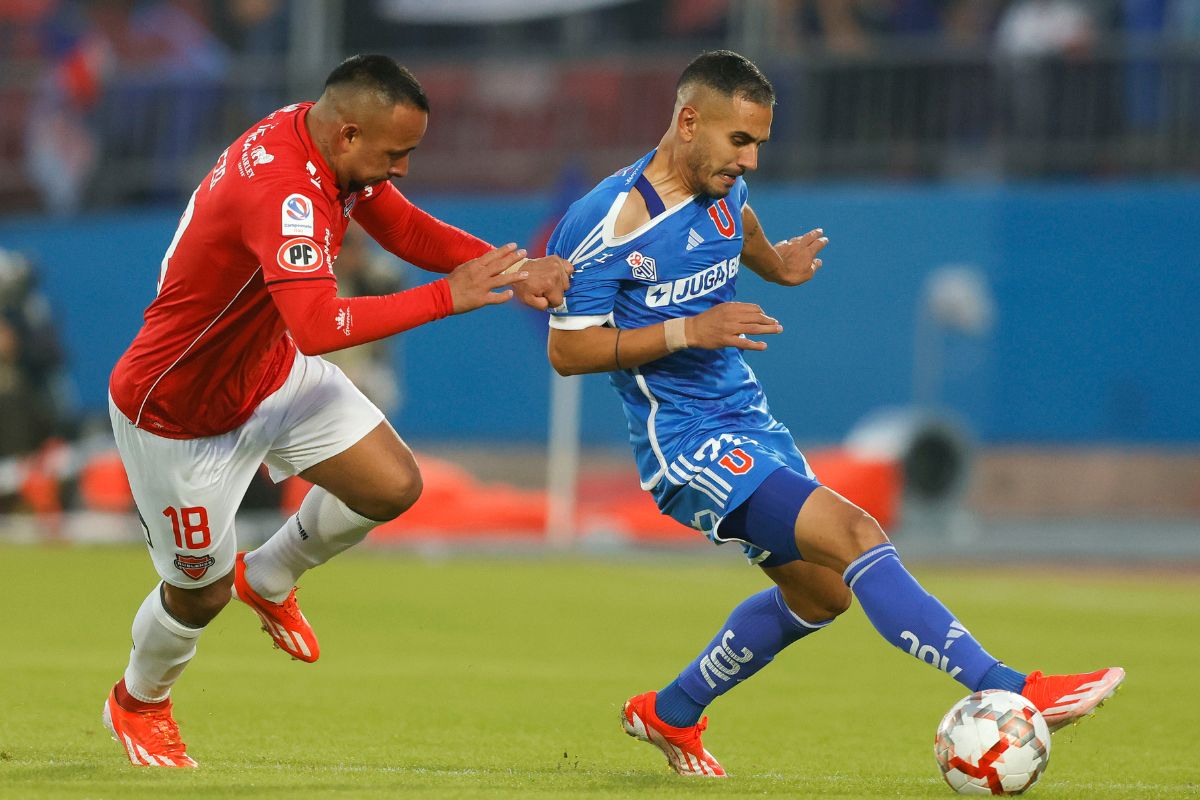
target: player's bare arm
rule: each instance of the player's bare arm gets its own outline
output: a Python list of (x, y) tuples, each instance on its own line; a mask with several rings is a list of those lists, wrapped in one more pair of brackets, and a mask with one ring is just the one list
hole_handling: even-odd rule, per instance
[(773, 245), (769, 242), (756, 215), (750, 206), (746, 205), (743, 210), (744, 243), (740, 262), (767, 281), (788, 286), (797, 286), (810, 280), (823, 263), (817, 255), (829, 242), (822, 229), (818, 228), (800, 236), (790, 238)]
[(767, 343), (744, 337), (782, 333), (783, 329), (778, 320), (766, 315), (757, 304), (727, 301), (694, 316), (679, 318), (636, 329), (616, 329), (596, 326), (579, 330), (551, 329), (548, 344), (549, 361), (558, 373), (566, 375), (600, 372), (637, 367), (683, 349), (692, 348), (713, 350), (730, 347), (746, 350), (766, 350)]

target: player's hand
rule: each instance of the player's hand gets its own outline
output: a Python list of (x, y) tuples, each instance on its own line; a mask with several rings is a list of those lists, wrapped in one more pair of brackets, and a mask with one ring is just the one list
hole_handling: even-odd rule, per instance
[(788, 278), (787, 285), (799, 285), (811, 279), (824, 262), (816, 256), (829, 242), (822, 229), (818, 228), (803, 235), (784, 240), (775, 244), (774, 248), (783, 261)]
[(540, 310), (557, 307), (563, 303), (564, 295), (570, 284), (570, 276), (573, 272), (573, 266), (566, 260), (556, 256), (528, 260), (521, 268), (529, 277), (513, 286), (516, 298), (530, 307)]
[(766, 350), (766, 343), (742, 337), (782, 333), (783, 328), (777, 320), (766, 315), (759, 305), (743, 302), (726, 302), (713, 307), (696, 316), (685, 318), (685, 332), (688, 348), (719, 349), (726, 347), (734, 347), (745, 350)]
[(513, 289), (495, 291), (524, 280), (529, 274), (523, 269), (507, 274), (501, 273), (524, 258), (527, 252), (510, 243), (462, 264), (454, 269), (446, 278), (450, 290), (452, 302), (452, 314), (461, 314), (488, 305), (493, 305), (505, 302), (513, 297)]

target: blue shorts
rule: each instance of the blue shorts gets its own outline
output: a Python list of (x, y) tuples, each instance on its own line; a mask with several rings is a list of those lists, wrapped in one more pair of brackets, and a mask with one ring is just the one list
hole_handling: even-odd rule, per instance
[[(688, 457), (675, 459), (671, 468), (678, 479), (664, 480), (652, 492), (660, 510), (682, 524), (699, 530), (714, 543), (740, 542), (750, 563), (765, 566), (778, 566), (801, 558), (795, 544), (794, 522), (804, 501), (820, 484), (789, 436), (776, 438), (771, 431), (756, 432), (754, 436), (726, 435), (708, 442)], [(685, 483), (681, 480), (686, 474), (691, 478)]]

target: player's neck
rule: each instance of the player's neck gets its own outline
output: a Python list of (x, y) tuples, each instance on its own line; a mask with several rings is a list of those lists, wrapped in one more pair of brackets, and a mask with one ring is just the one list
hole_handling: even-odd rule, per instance
[(687, 184), (683, 171), (676, 164), (677, 154), (665, 139), (642, 173), (651, 184), (667, 209), (695, 196), (698, 192)]
[(330, 173), (337, 175), (333, 160), (333, 156), (330, 144), (333, 134), (330, 124), (325, 118), (325, 109), (321, 108), (319, 102), (310, 108), (304, 119), (304, 124), (310, 139)]

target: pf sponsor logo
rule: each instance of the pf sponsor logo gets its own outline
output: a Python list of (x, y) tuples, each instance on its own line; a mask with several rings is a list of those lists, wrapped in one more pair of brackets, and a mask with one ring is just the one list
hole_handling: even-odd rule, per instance
[(283, 201), (281, 209), (281, 234), (287, 236), (313, 236), (314, 230), (314, 213), (312, 200), (301, 194), (291, 194)]
[(215, 559), (212, 555), (195, 556), (176, 554), (174, 561), (174, 565), (180, 572), (194, 580), (199, 580), (205, 575), (209, 568), (215, 564)]
[(321, 268), (324, 262), (323, 252), (312, 239), (298, 237), (285, 241), (281, 246), (277, 255), (277, 262), (281, 268), (290, 272), (303, 273), (313, 272)]
[(638, 251), (635, 251), (626, 258), (627, 263), (632, 267), (632, 276), (636, 279), (653, 281), (657, 280), (655, 259), (644, 255)]

